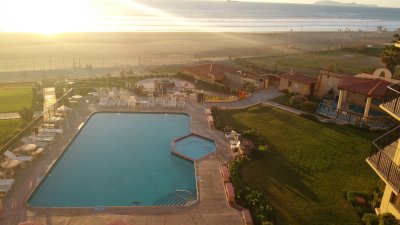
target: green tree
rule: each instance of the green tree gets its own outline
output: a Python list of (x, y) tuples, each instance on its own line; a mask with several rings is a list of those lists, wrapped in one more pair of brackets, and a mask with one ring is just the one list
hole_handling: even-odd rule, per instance
[(381, 61), (387, 66), (385, 67), (393, 73), (391, 74), (394, 74), (396, 66), (400, 65), (400, 48), (393, 46), (388, 46), (390, 47), (386, 47), (384, 51), (382, 52), (381, 57)]
[(19, 116), (20, 115), (22, 120), (24, 121), (22, 122), (30, 122), (33, 118), (33, 111), (30, 109), (26, 107), (25, 107), (19, 112)]

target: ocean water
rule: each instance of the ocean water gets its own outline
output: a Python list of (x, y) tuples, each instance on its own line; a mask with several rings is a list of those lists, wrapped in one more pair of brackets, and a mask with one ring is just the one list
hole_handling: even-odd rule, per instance
[(349, 29), (353, 31), (364, 30), (375, 31), (378, 26), (383, 26), (388, 30), (394, 30), (400, 27), (400, 8), (377, 8), (343, 7), (310, 5), (294, 4), (262, 3), (247, 2), (207, 1), (156, 1), (120, 1), (121, 5), (114, 5), (113, 8), (102, 9), (98, 27), (108, 30), (121, 31), (194, 31), (254, 32), (289, 31), (336, 31)]

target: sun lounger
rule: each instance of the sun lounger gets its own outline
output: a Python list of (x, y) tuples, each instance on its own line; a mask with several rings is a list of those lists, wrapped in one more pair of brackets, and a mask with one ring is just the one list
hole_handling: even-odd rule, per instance
[(156, 98), (155, 105), (158, 106), (162, 106), (162, 98)]
[(15, 180), (13, 179), (0, 179), (0, 186), (3, 186), (10, 185), (14, 184)]
[(155, 104), (155, 102), (154, 98), (149, 98), (148, 105), (148, 107), (150, 107), (154, 108)]
[(46, 142), (34, 141), (26, 137), (24, 137), (20, 140), (25, 144), (36, 144), (37, 146), (38, 147), (45, 148), (49, 145)]
[(185, 100), (184, 99), (180, 99), (178, 102), (178, 108), (182, 108), (182, 110), (185, 106)]
[(63, 134), (64, 132), (64, 130), (62, 129), (54, 129), (56, 128), (50, 129), (46, 128), (41, 130), (38, 132), (48, 133), (52, 133)]
[(12, 187), (12, 185), (0, 185), (0, 196), (6, 196), (11, 189)]
[(41, 126), (45, 128), (54, 128), (54, 124), (48, 123), (43, 123)]
[(57, 136), (58, 134), (59, 133), (49, 132), (41, 132), (43, 131), (39, 132), (37, 136), (40, 137), (53, 137), (53, 138)]
[(34, 136), (30, 136), (27, 138), (33, 141), (44, 142), (53, 142), (54, 140), (54, 138), (52, 137), (46, 137)]
[(7, 158), (9, 158), (13, 160), (17, 160), (23, 162), (29, 162), (33, 160), (33, 157), (31, 156), (17, 156), (13, 153), (7, 150), (4, 154)]
[(169, 106), (169, 100), (170, 99), (167, 98), (163, 99), (162, 106), (166, 108), (170, 107)]
[(176, 99), (172, 98), (169, 105), (170, 108), (176, 108), (177, 104), (177, 103)]
[(108, 97), (104, 97), (100, 99), (99, 106), (107, 106), (107, 105), (109, 98)]
[(234, 150), (239, 149), (240, 145), (240, 141), (236, 141), (232, 140), (231, 142), (230, 140), (230, 146), (231, 150)]

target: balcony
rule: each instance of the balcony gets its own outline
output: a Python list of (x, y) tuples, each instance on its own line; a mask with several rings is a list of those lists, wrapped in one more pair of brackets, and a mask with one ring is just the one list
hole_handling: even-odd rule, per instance
[(392, 188), (398, 192), (400, 191), (400, 167), (393, 161), (396, 153), (398, 139), (400, 138), (400, 125), (372, 142), (371, 150), (370, 155), (367, 159), (367, 161), (372, 168), (376, 171), (379, 176), (392, 186)]
[(397, 84), (393, 84), (387, 87), (386, 93), (384, 101), (380, 106), (381, 108), (394, 117), (398, 120), (400, 120), (400, 83), (395, 83)]

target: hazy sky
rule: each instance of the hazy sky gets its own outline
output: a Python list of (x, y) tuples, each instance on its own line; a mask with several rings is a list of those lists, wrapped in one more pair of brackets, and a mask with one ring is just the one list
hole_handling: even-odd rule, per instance
[[(347, 0), (349, 1), (343, 0), (336, 0), (334, 1), (345, 3), (355, 2), (361, 4), (368, 4), (377, 5), (381, 7), (393, 7), (400, 8), (400, 0), (353, 0)], [(291, 3), (308, 4), (312, 4), (319, 0), (300, 0), (302, 1), (296, 0), (242, 0), (240, 1), (266, 2), (285, 3)]]

